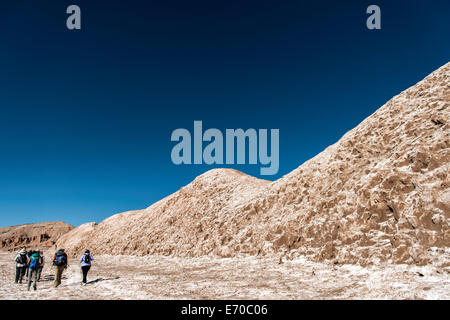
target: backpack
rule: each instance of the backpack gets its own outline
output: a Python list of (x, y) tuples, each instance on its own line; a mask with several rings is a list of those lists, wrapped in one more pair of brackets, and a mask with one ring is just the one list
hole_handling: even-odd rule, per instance
[(88, 263), (86, 264), (90, 263), (91, 259), (90, 258), (90, 254), (86, 253), (84, 256), (84, 260), (83, 258), (84, 263)]
[(55, 256), (54, 265), (59, 266), (65, 266), (67, 262), (67, 258), (65, 253), (63, 252), (57, 252)]
[(21, 254), (16, 258), (16, 262), (20, 264), (25, 265), (27, 262), (27, 255), (25, 254)]
[(39, 262), (40, 256), (38, 255), (32, 255), (30, 258), (30, 263), (29, 268), (32, 269), (37, 269), (39, 266)]

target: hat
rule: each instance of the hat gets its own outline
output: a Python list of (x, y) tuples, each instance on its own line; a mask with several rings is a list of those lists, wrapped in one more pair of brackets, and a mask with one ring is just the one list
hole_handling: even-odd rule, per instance
[(28, 252), (26, 251), (25, 247), (24, 247), (18, 252), (20, 253), (24, 253), (24, 254)]

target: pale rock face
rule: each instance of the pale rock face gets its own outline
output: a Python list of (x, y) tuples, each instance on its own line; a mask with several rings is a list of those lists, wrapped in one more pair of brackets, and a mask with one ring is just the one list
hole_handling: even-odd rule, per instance
[(256, 255), (274, 255), (292, 258), (302, 255), (316, 261), (329, 261), (334, 263), (375, 264), (383, 262), (416, 264), (420, 265), (438, 261), (440, 266), (450, 266), (450, 219), (449, 161), (450, 157), (449, 127), (450, 111), (450, 62), (421, 81), (392, 99), (358, 126), (343, 136), (339, 141), (279, 180), (271, 182), (254, 178), (231, 169), (216, 169), (207, 172), (173, 194), (144, 210), (121, 213), (110, 218), (97, 225), (79, 227), (60, 238), (56, 245), (77, 254), (88, 248), (98, 253), (143, 255), (154, 254), (181, 256), (199, 256), (211, 254), (226, 257), (243, 254)]

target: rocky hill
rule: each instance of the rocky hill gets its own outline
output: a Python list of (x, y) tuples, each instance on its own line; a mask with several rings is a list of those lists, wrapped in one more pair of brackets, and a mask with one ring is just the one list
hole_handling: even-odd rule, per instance
[(211, 254), (226, 257), (243, 254), (284, 256), (288, 258), (304, 255), (316, 261), (326, 260), (335, 263), (377, 264), (381, 262), (419, 264), (437, 263), (442, 266), (450, 266), (450, 202), (449, 175), (450, 143), (449, 139), (450, 99), (450, 62), (414, 86), (396, 96), (334, 144), (284, 177), (274, 182), (260, 180), (230, 169), (217, 169), (209, 171), (175, 193), (144, 210), (127, 212), (113, 216), (98, 224), (84, 225), (59, 238), (57, 245), (77, 254), (87, 247), (97, 253), (142, 255), (155, 254), (182, 256), (198, 256)]
[(0, 233), (1, 249), (6, 250), (14, 251), (19, 249), (23, 246), (34, 249), (41, 249), (53, 246), (60, 237), (73, 229), (73, 226), (61, 221), (57, 221), (55, 222), (48, 222), (20, 225), (0, 228)]

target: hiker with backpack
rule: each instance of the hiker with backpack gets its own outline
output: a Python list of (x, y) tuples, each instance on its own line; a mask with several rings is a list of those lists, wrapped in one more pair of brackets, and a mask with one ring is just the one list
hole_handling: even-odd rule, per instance
[(94, 259), (89, 250), (85, 250), (85, 252), (81, 258), (80, 258), (82, 274), (83, 274), (83, 278), (81, 284), (82, 285), (86, 285), (87, 281), (87, 274), (91, 266), (91, 261), (95, 260)]
[[(33, 250), (29, 250), (26, 255), (27, 255), (27, 260), (28, 262), (30, 258), (33, 253)], [(29, 266), (27, 262), (26, 270), (26, 274), (27, 280), (28, 282), (29, 274), (29, 270), (28, 266)]]
[(55, 275), (54, 288), (58, 287), (61, 283), (62, 274), (64, 270), (68, 267), (68, 259), (67, 255), (64, 250), (65, 249), (59, 249), (55, 254), (53, 257), (53, 265), (55, 268)]
[(40, 254), (41, 259), (41, 263), (38, 268), (37, 277), (37, 281), (40, 282), (42, 272), (44, 265), (45, 261), (44, 263), (44, 256), (42, 251), (38, 251), (39, 256)]
[(16, 268), (15, 283), (19, 283), (21, 284), (26, 271), (28, 258), (27, 255), (26, 247), (23, 247), (18, 253), (15, 258), (16, 266)]
[[(33, 289), (37, 291), (37, 277), (38, 269), (42, 262), (42, 261), (41, 257), (37, 251), (34, 251), (31, 256), (28, 260), (29, 278), (28, 276), (27, 287), (28, 292), (30, 290), (31, 282), (33, 282)], [(34, 279), (34, 280), (31, 279), (35, 278)]]

